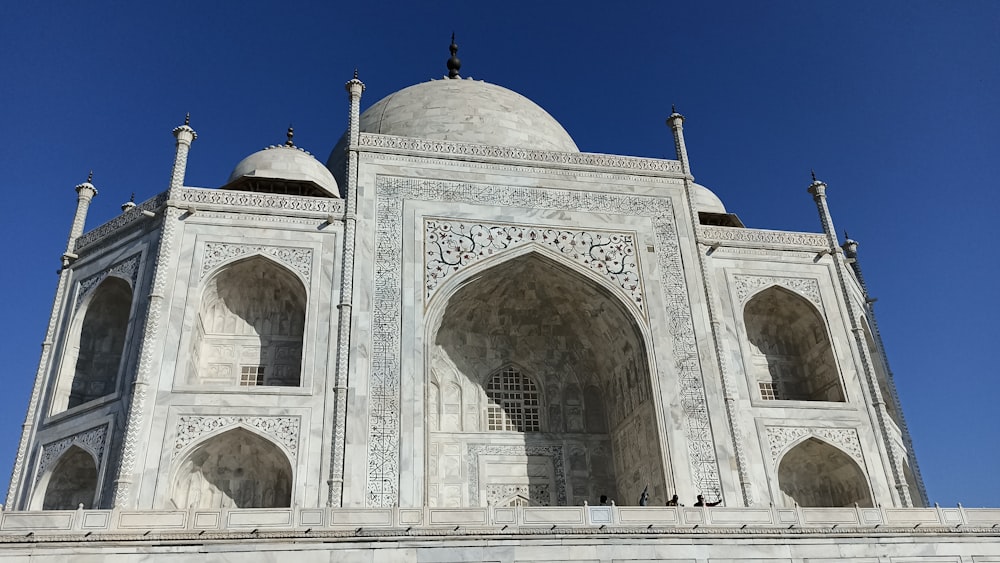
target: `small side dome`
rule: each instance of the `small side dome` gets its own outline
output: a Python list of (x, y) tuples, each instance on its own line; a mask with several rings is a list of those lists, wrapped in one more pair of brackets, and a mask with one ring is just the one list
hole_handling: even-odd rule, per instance
[(330, 171), (308, 152), (291, 144), (291, 129), (288, 143), (280, 146), (270, 146), (245, 158), (236, 166), (223, 189), (321, 197), (340, 197), (337, 183)]
[(696, 211), (710, 213), (727, 213), (723, 203), (711, 190), (706, 187), (699, 184), (692, 184), (692, 190), (691, 192), (694, 206)]

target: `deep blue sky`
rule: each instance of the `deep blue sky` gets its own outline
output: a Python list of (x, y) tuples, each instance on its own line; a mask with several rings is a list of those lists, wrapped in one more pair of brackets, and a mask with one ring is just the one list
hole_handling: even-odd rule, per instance
[(88, 230), (114, 216), (132, 191), (142, 200), (166, 189), (174, 150), (171, 131), (189, 111), (199, 136), (192, 149), (186, 183), (217, 188), (241, 158), (269, 144), (282, 142), (289, 122), (296, 127), (296, 143), (324, 160), (345, 127), (348, 109), (343, 84), (357, 67), (367, 87), (363, 108), (401, 87), (444, 75), (450, 32), (458, 35), (464, 75), (506, 86), (533, 99), (560, 121), (584, 151), (673, 158), (673, 144), (664, 120), (673, 102), (688, 117), (685, 128), (694, 174), (751, 227), (819, 231), (815, 209), (806, 189), (811, 167), (826, 182), (835, 225), (861, 242), (861, 256), (930, 498), (944, 505), (1000, 506), (998, 384), (996, 319), (1000, 317), (995, 250), (1000, 169), (1000, 3), (994, 2), (595, 2), (534, 2), (116, 2), (6, 3), (0, 13), (0, 167), (5, 211), (0, 226), (0, 287), (5, 297), (0, 355), (3, 359), (4, 407), (0, 416), (0, 490), (5, 491), (53, 297), (58, 266), (75, 206), (74, 188), (92, 168), (100, 192), (91, 209)]

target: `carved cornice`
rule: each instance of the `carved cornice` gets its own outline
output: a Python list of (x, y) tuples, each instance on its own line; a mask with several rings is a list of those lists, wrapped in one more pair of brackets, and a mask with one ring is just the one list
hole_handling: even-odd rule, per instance
[(649, 175), (684, 176), (679, 161), (660, 159), (589, 153), (534, 150), (529, 149), (450, 141), (421, 139), (369, 133), (360, 133), (359, 145), (369, 150), (394, 152), (408, 154), (425, 154), (439, 158), (493, 161), (526, 161), (534, 165), (611, 170), (619, 174), (624, 171), (638, 175)]

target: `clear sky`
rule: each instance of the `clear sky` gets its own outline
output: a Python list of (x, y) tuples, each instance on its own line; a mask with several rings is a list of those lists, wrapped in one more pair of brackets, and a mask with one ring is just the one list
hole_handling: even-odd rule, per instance
[(862, 243), (859, 251), (930, 499), (943, 505), (1000, 506), (998, 347), (997, 259), (990, 244), (997, 239), (1000, 166), (1000, 3), (994, 1), (556, 2), (498, 2), (8, 2), (0, 10), (0, 174), (5, 212), (0, 223), (0, 289), (6, 297), (2, 310), (3, 408), (0, 412), (0, 491), (6, 488), (55, 288), (57, 270), (75, 206), (75, 187), (92, 169), (99, 194), (92, 205), (88, 230), (113, 217), (133, 191), (139, 201), (166, 189), (173, 155), (172, 130), (188, 112), (199, 137), (189, 157), (188, 185), (220, 187), (239, 159), (267, 145), (283, 142), (287, 125), (295, 124), (295, 142), (324, 160), (346, 126), (348, 107), (343, 85), (356, 67), (367, 86), (363, 107), (400, 88), (444, 75), (451, 31), (457, 32), (463, 75), (505, 86), (533, 99), (560, 121), (583, 151), (674, 158), (671, 136), (664, 122), (672, 103), (686, 116), (685, 131), (694, 175), (751, 227), (818, 232), (820, 226), (807, 188), (811, 168), (826, 182), (835, 225)]

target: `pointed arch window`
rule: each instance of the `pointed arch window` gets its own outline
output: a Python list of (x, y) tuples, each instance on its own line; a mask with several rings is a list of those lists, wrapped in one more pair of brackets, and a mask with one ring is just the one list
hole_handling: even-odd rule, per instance
[(541, 432), (540, 415), (540, 399), (537, 386), (534, 381), (514, 367), (509, 366), (492, 376), (485, 390), (489, 401), (487, 412), (487, 429), (495, 431), (522, 432)]

